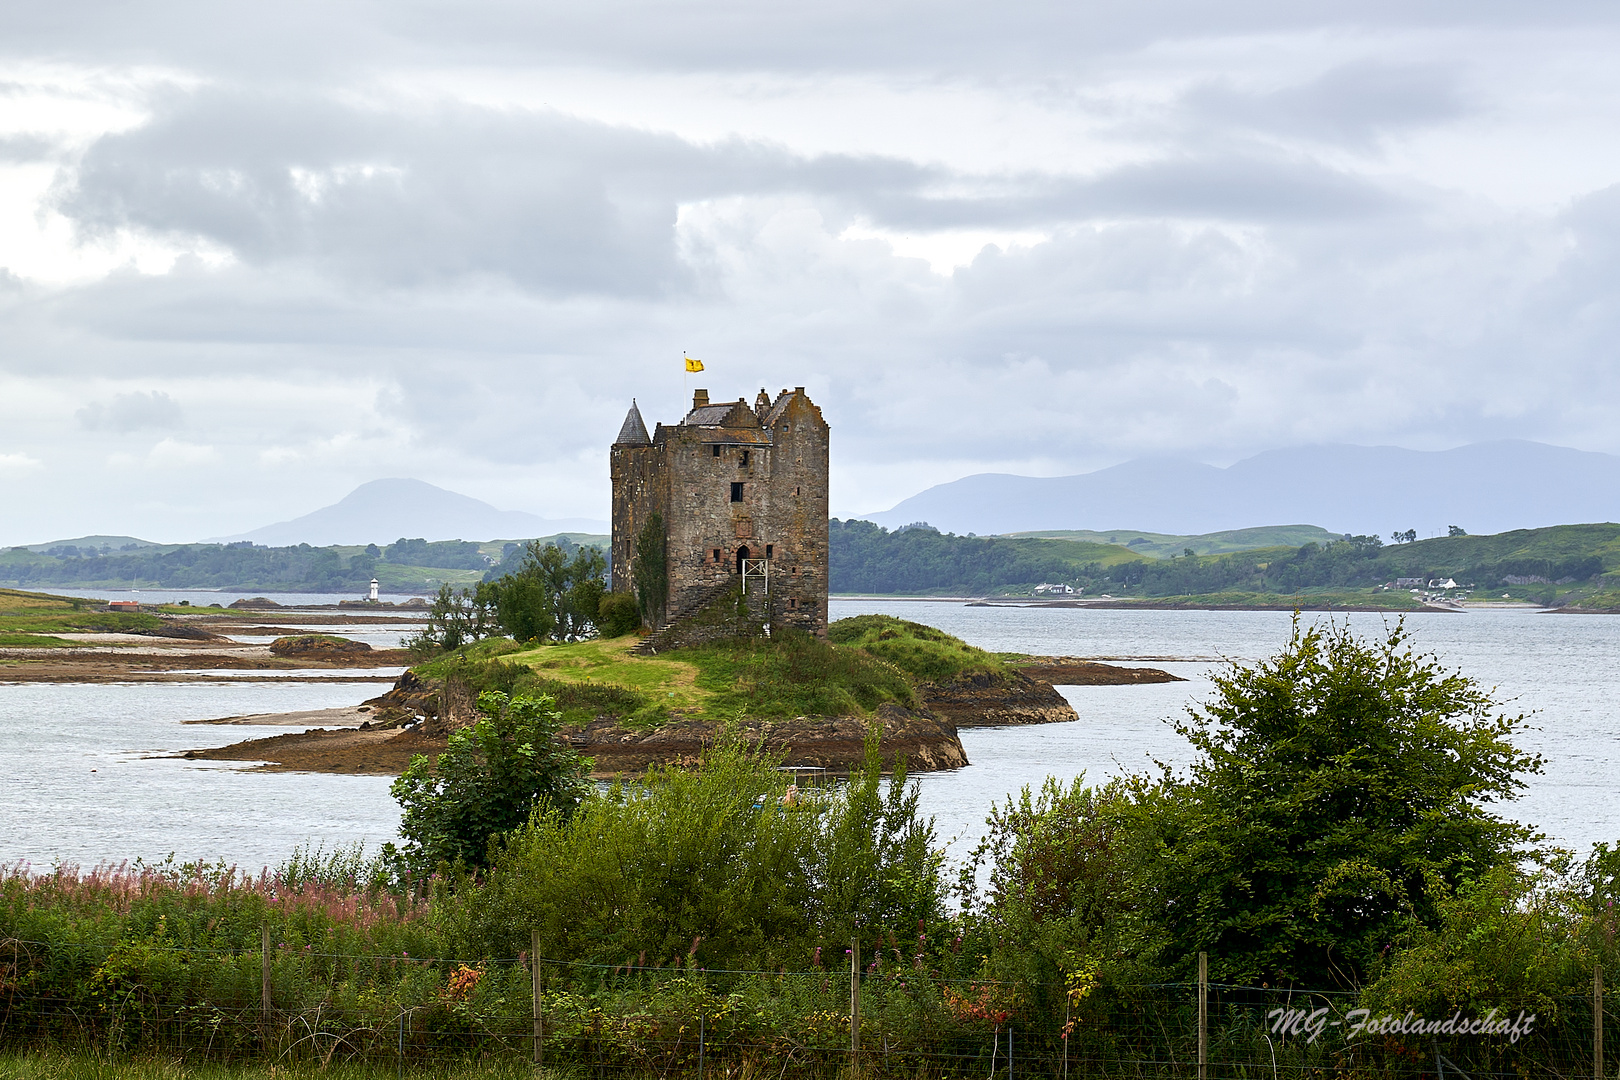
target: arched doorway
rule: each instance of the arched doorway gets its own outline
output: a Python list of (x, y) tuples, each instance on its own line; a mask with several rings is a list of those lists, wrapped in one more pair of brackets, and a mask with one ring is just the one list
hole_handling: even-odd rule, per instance
[(736, 559), (736, 572), (741, 575), (743, 568), (744, 560), (751, 558), (748, 546), (742, 546), (737, 550)]

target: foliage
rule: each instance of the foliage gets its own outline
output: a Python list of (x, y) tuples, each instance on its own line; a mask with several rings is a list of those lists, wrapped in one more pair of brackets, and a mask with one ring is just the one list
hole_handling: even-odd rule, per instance
[(532, 541), (526, 546), (524, 557), (516, 570), (483, 587), (495, 608), (500, 627), (517, 641), (575, 641), (593, 633), (605, 588), (606, 562), (601, 552), (593, 547), (575, 548), (571, 559), (559, 546)]
[(983, 951), (986, 969), (1000, 978), (1052, 982), (1083, 971), (1093, 971), (1100, 962), (1116, 957), (1127, 945), (1131, 915), (1146, 906), (1140, 886), (1155, 854), (1152, 829), (1146, 827), (1128, 782), (1117, 780), (1096, 789), (1076, 778), (1067, 786), (1049, 777), (1036, 795), (1026, 786), (1017, 798), (991, 808), (985, 834), (961, 868), (956, 888), (976, 946)]
[(920, 525), (890, 532), (866, 520), (829, 521), (830, 588), (836, 592), (905, 593), (948, 592), (990, 593), (1000, 587), (1045, 582), (1068, 583), (1087, 578), (1102, 578), (1112, 563), (1148, 561), (1123, 547), (1066, 540), (960, 537)]
[(833, 522), (831, 526), (831, 585), (836, 592), (995, 592), (1047, 582), (1069, 584), (1093, 594), (1181, 597), (1226, 594), (1288, 595), (1315, 589), (1372, 589), (1401, 577), (1454, 578), (1461, 584), (1525, 595), (1524, 587), (1537, 583), (1557, 587), (1599, 582), (1609, 571), (1620, 570), (1620, 524), (1571, 525), (1482, 536), (1459, 535), (1407, 541), (1385, 546), (1377, 536), (1345, 536), (1325, 542), (1162, 559), (1139, 558), (1127, 547), (1058, 539), (958, 537), (918, 526), (890, 533), (866, 521)]
[(1524, 718), (1501, 715), (1491, 697), (1471, 680), (1411, 651), (1401, 623), (1380, 642), (1359, 641), (1342, 625), (1302, 627), (1297, 616), (1289, 643), (1279, 654), (1251, 667), (1235, 663), (1214, 678), (1215, 696), (1177, 726), (1201, 755), (1185, 778), (1165, 778), (1161, 891), (1168, 946), (1181, 959), (1206, 949), (1219, 979), (1257, 984), (1357, 985), (1386, 947), (1411, 926), (1436, 926), (1442, 896), (1520, 857), (1531, 831), (1490, 813), (1488, 803), (1515, 797), (1542, 760), (1514, 749), (1511, 738)]
[(375, 558), (362, 553), (346, 556), (338, 548), (317, 548), (306, 544), (272, 549), (244, 543), (154, 546), (131, 551), (57, 556), (9, 552), (0, 561), (0, 578), (26, 584), (145, 586), (168, 588), (247, 588), (283, 591), (363, 591), (379, 569)]
[(943, 918), (931, 824), (917, 817), (917, 789), (900, 773), (886, 783), (873, 739), (864, 766), (845, 784), (799, 792), (772, 759), (727, 741), (710, 751), (697, 769), (656, 768), (640, 781), (621, 783), (588, 799), (572, 817), (547, 807), (501, 847), (482, 889), (454, 896), (444, 915), (461, 949), (502, 956), (528, 946), (531, 929), (539, 928), (542, 955), (614, 963), (640, 955), (644, 963), (717, 967), (808, 967), (818, 947), (841, 947), (855, 931), (914, 934), (919, 923)]
[(448, 584), (441, 586), (433, 601), (424, 627), (416, 634), (405, 639), (402, 645), (420, 658), (455, 650), (493, 634), (500, 627), (490, 586), (481, 583), (474, 589), (455, 589)]
[(479, 867), (485, 864), (491, 840), (523, 824), (538, 805), (565, 818), (572, 813), (586, 791), (589, 763), (556, 737), (557, 716), (548, 697), (484, 692), (477, 698), (481, 716), (472, 726), (453, 733), (435, 764), (418, 754), (390, 790), (403, 809), (400, 833), (406, 844), (401, 854), (405, 865), (419, 872), (432, 872), (441, 865)]
[(598, 610), (598, 628), (602, 636), (609, 638), (618, 637), (635, 632), (641, 625), (640, 608), (635, 596), (628, 592), (608, 592), (602, 596)]
[(708, 693), (707, 708), (714, 715), (788, 718), (804, 715), (866, 715), (886, 702), (909, 708), (918, 704), (913, 680), (902, 670), (857, 648), (836, 645), (800, 630), (784, 628), (770, 638), (733, 638), (676, 650), (669, 655), (698, 667), (697, 686)]
[(828, 640), (836, 645), (856, 647), (897, 667), (920, 680), (933, 683), (949, 683), (965, 676), (986, 675), (999, 683), (1010, 680), (1011, 672), (1000, 658), (933, 627), (880, 614), (851, 617), (836, 621), (828, 627)]
[(453, 569), (484, 570), (490, 561), (482, 555), (481, 545), (473, 542), (454, 540), (428, 542), (423, 538), (407, 539), (402, 537), (384, 550), (383, 555), (389, 562), (422, 567)]
[(1123, 547), (1137, 554), (1157, 559), (1182, 554), (1189, 549), (1200, 555), (1220, 554), (1258, 548), (1297, 547), (1307, 542), (1330, 543), (1340, 538), (1338, 534), (1311, 525), (1286, 525), (1282, 526), (1263, 526), (1201, 534), (1169, 534), (1140, 530), (1037, 530), (1004, 534), (1016, 538), (1029, 537), (1072, 540)]
[(637, 536), (632, 568), (632, 580), (644, 625), (654, 627), (661, 621), (667, 606), (668, 594), (667, 539), (663, 516), (655, 511), (648, 518)]

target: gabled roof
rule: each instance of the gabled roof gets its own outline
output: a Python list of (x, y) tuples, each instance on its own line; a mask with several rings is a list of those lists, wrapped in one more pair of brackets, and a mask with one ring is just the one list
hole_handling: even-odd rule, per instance
[(687, 426), (717, 426), (731, 428), (757, 429), (761, 426), (759, 418), (743, 399), (735, 402), (702, 406), (695, 408), (689, 412), (683, 422)]
[(634, 400), (615, 441), (613, 445), (650, 445), (651, 441), (638, 407)]
[(704, 406), (691, 410), (683, 420), (683, 424), (687, 426), (714, 426), (722, 424), (734, 406), (733, 402), (724, 404)]

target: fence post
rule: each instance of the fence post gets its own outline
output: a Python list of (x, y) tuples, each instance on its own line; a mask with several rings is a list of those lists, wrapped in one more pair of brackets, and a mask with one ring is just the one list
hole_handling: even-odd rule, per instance
[(1207, 953), (1201, 951), (1198, 956), (1197, 1027), (1198, 1080), (1206, 1080), (1207, 1052), (1207, 1000), (1208, 980)]
[(1007, 1062), (1008, 1080), (1013, 1080), (1013, 1025), (1009, 1020), (1007, 1045), (1008, 1057)]
[(1065, 1008), (1064, 1027), (1062, 1033), (1062, 1080), (1068, 1080), (1068, 1063), (1070, 1024), (1071, 1001), (1067, 985), (1065, 991)]
[(860, 960), (859, 939), (856, 935), (851, 941), (850, 1040), (850, 1059), (852, 1072), (858, 1071), (860, 1043)]
[(543, 1066), (543, 1031), (542, 1002), (543, 988), (539, 954), (540, 936), (538, 930), (531, 930), (530, 966), (531, 970), (532, 1015), (533, 1042), (532, 1061), (537, 1070)]
[(271, 1019), (271, 979), (270, 936), (268, 922), (261, 924), (261, 1010), (267, 1036)]
[(1595, 964), (1593, 986), (1593, 1011), (1594, 1033), (1593, 1037), (1594, 1059), (1594, 1080), (1603, 1080), (1604, 1074), (1603, 1028), (1603, 989), (1601, 964)]
[(703, 1080), (705, 1068), (706, 1044), (706, 1011), (700, 1008), (699, 1021), (699, 1047), (698, 1080)]

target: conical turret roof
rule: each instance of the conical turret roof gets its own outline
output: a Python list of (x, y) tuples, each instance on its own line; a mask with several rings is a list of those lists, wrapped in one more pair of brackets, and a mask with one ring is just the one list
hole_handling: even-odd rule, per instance
[(651, 445), (651, 440), (634, 398), (614, 445)]

